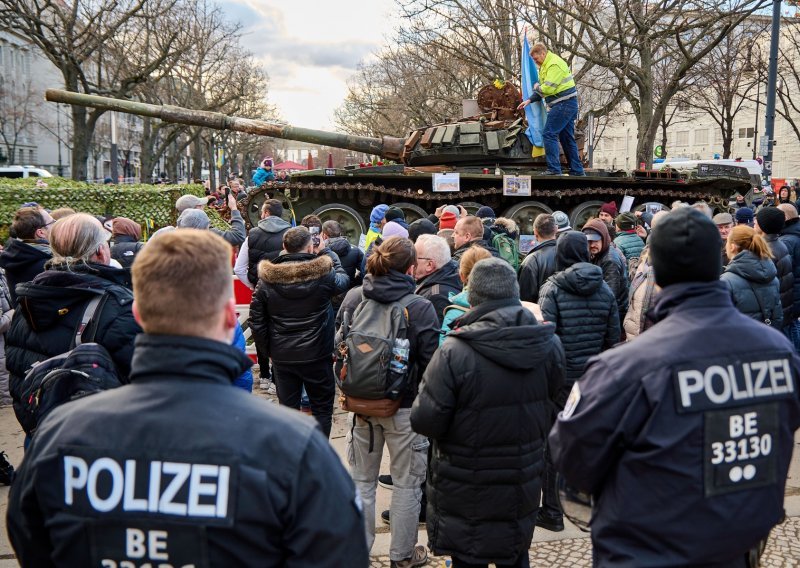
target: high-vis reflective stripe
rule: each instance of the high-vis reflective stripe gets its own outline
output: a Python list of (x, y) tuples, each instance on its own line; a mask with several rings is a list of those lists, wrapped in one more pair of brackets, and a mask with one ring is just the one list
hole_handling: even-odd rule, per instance
[(571, 74), (566, 77), (562, 79), (560, 83), (555, 83), (548, 81), (543, 82), (543, 84), (553, 87), (557, 87), (558, 85), (562, 85), (570, 82), (574, 80)]
[(545, 97), (552, 97), (575, 87), (574, 78), (566, 62), (553, 52), (548, 52), (539, 70), (540, 76), (540, 84), (541, 94)]

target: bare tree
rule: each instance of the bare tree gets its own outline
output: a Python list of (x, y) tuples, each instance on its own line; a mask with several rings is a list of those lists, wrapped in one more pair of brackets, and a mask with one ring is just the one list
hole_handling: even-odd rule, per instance
[(14, 164), (17, 153), (17, 146), (22, 138), (32, 134), (32, 128), (36, 123), (36, 117), (41, 104), (36, 94), (36, 90), (33, 86), (31, 78), (25, 78), (18, 81), (11, 77), (4, 78), (0, 77), (0, 138), (4, 146), (8, 164)]

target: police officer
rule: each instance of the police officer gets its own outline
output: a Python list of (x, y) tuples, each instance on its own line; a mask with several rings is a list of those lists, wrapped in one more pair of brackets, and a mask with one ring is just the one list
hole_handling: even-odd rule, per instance
[(793, 447), (793, 433), (800, 424), (798, 395), (800, 360), (783, 334), (738, 313), (719, 278), (721, 268), (719, 231), (711, 220), (695, 209), (681, 208), (664, 217), (653, 230), (649, 242), (656, 283), (663, 288), (653, 312), (658, 323), (635, 340), (590, 359), (585, 374), (576, 384), (549, 437), (554, 463), (569, 484), (594, 496), (594, 512), (591, 524), (595, 566), (748, 566), (747, 556), (783, 517), (784, 488)]
[(294, 412), (271, 405), (231, 385), (251, 362), (231, 343), (236, 323), (229, 262), (231, 247), (212, 232), (178, 229), (145, 245), (133, 267), (135, 317), (145, 332), (137, 338), (129, 385), (64, 405), (48, 415), (31, 443), (9, 496), (7, 529), (19, 562), (25, 566), (311, 566), (368, 566), (363, 517), (353, 483), (314, 421)]

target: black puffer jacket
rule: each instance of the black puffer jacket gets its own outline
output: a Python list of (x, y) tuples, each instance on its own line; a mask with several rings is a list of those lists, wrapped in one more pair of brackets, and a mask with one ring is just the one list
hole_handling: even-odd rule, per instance
[(452, 256), (452, 260), (456, 262), (457, 264), (460, 263), (461, 258), (468, 249), (473, 246), (479, 246), (485, 249), (492, 254), (493, 257), (500, 258), (499, 251), (487, 241), (482, 239), (479, 239), (468, 242), (455, 250)]
[(258, 282), (258, 272), (260, 260), (274, 260), (280, 255), (283, 248), (283, 234), (292, 226), (281, 217), (270, 216), (259, 221), (257, 226), (251, 229), (247, 238), (248, 258), (248, 280), (254, 284)]
[(599, 266), (584, 262), (580, 262), (561, 272), (556, 273), (545, 283), (540, 294), (540, 305), (544, 320), (556, 324), (556, 333), (560, 336), (566, 356), (566, 381), (562, 394), (562, 403), (572, 385), (583, 373), (586, 361), (591, 357), (616, 344), (620, 338), (620, 325), (617, 305), (611, 290), (604, 280), (602, 271)]
[(556, 270), (556, 240), (552, 239), (538, 244), (525, 258), (521, 265), (518, 277), (520, 289), (520, 300), (538, 303), (541, 289), (544, 283)]
[[(364, 257), (364, 253), (358, 247), (351, 245), (347, 238), (343, 237), (338, 237), (328, 240), (327, 247), (338, 256), (342, 266), (350, 280), (349, 289), (360, 285), (363, 279), (363, 275), (361, 269)], [(340, 294), (333, 298), (332, 302), (335, 312), (344, 300), (344, 294)]]
[(49, 245), (43, 241), (29, 244), (18, 239), (9, 239), (0, 255), (0, 266), (5, 270), (7, 282), (11, 297), (12, 305), (16, 305), (16, 285), (22, 283), (29, 282), (45, 270), (44, 265), (52, 256)]
[(770, 325), (778, 329), (782, 329), (783, 315), (780, 296), (776, 265), (768, 258), (762, 260), (748, 250), (743, 250), (732, 258), (721, 277), (722, 281), (727, 284), (731, 292), (734, 304), (739, 311), (752, 318)]
[(452, 260), (438, 270), (427, 276), (417, 282), (416, 293), (421, 296), (429, 300), (433, 305), (441, 327), (444, 311), (447, 306), (451, 304), (449, 299), (451, 294), (458, 294), (462, 289), (462, 283), (459, 274), (459, 266)]
[(259, 267), (259, 281), (251, 303), (250, 323), (254, 339), (259, 348), (277, 364), (310, 363), (330, 358), (333, 352), (334, 318), (331, 301), (334, 296), (346, 291), (349, 279), (342, 268), (334, 269), (332, 261), (328, 255), (318, 256), (307, 253), (283, 254), (273, 261), (263, 260)]
[(794, 276), (792, 318), (796, 318), (800, 317), (800, 218), (787, 220), (784, 228), (780, 234), (780, 241), (786, 245), (792, 260), (792, 268)]
[(33, 281), (18, 285), (19, 304), (6, 337), (6, 362), (10, 375), (10, 388), (16, 404), (20, 386), (25, 374), (32, 364), (66, 352), (74, 346), (75, 333), (89, 300), (104, 291), (108, 294), (98, 307), (93, 319), (96, 323), (96, 333), (92, 324), (84, 331), (83, 342), (87, 341), (87, 334), (94, 334), (94, 341), (108, 349), (123, 383), (128, 381), (135, 337), (142, 331), (134, 319), (131, 309), (133, 298), (131, 290), (124, 285), (126, 275), (123, 270), (98, 264), (74, 265), (71, 271), (63, 270), (58, 266), (39, 275)]
[(467, 312), (460, 320), (460, 327), (451, 333), (434, 356), (423, 378), (420, 393), (412, 408), (411, 423), (414, 431), (431, 438), (433, 443), (429, 467), (427, 525), (430, 548), (438, 555), (453, 555), (466, 562), (484, 564), (491, 562), (510, 564), (521, 554), (526, 554), (531, 542), (540, 498), (542, 472), (544, 468), (543, 447), (553, 419), (553, 400), (564, 378), (564, 354), (552, 324), (540, 324), (518, 301), (500, 300), (485, 303)]
[(145, 244), (130, 236), (124, 235), (118, 235), (115, 239), (113, 244), (110, 249), (112, 258), (118, 261), (123, 268), (130, 272), (135, 257), (140, 251)]
[(783, 325), (786, 326), (790, 321), (792, 317), (793, 305), (793, 296), (795, 277), (793, 272), (792, 257), (787, 247), (775, 233), (770, 235), (765, 235), (765, 239), (769, 244), (773, 257), (773, 261), (776, 267), (781, 303), (783, 314)]

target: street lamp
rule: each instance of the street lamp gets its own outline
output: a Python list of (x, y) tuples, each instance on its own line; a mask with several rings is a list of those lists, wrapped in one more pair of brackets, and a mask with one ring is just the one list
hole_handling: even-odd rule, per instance
[(772, 173), (773, 147), (777, 78), (777, 64), (780, 33), (781, 0), (775, 0), (773, 6), (770, 53), (765, 123), (765, 134), (767, 142), (767, 151), (764, 157), (763, 170), (763, 177), (767, 179), (771, 179)]

